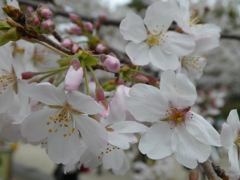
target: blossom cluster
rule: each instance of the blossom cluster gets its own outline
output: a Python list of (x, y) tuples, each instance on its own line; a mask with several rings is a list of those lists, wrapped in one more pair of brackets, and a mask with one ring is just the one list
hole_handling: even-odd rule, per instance
[[(15, 13), (18, 7), (7, 5), (3, 8), (12, 19), (6, 19), (1, 21), (0, 47), (0, 137), (7, 141), (17, 141), (20, 139), (31, 144), (41, 144), (47, 151), (49, 158), (56, 163), (65, 165), (65, 172), (71, 171), (76, 165), (94, 168), (102, 164), (104, 168), (110, 169), (116, 174), (124, 175), (130, 168), (129, 158), (124, 152), (137, 142), (141, 153), (154, 160), (163, 159), (173, 154), (178, 162), (187, 168), (194, 169), (201, 163), (207, 161), (212, 151), (212, 145), (217, 147), (224, 146), (229, 152), (229, 158), (231, 165), (228, 174), (235, 180), (239, 177), (239, 169), (240, 125), (236, 110), (231, 111), (227, 121), (223, 126), (221, 136), (206, 119), (192, 110), (197, 98), (197, 92), (194, 82), (201, 77), (206, 61), (204, 53), (218, 46), (221, 28), (213, 24), (203, 24), (197, 11), (190, 11), (190, 1), (183, 0), (178, 3), (173, 0), (166, 1), (158, 0), (150, 5), (147, 9), (144, 19), (131, 11), (121, 22), (120, 31), (124, 39), (129, 41), (126, 47), (126, 53), (132, 63), (127, 64), (119, 60), (95, 33), (100, 27), (106, 17), (101, 17), (96, 25), (89, 22), (83, 23), (79, 16), (70, 13), (70, 18), (75, 28), (67, 29), (68, 34), (82, 35), (88, 37), (88, 49), (84, 50), (80, 45), (68, 37), (63, 38), (61, 42), (57, 41), (53, 36), (49, 36), (47, 40), (43, 42), (47, 30), (41, 24), (45, 21), (50, 21), (51, 11), (47, 5), (40, 5), (35, 12), (29, 13), (23, 23), (21, 13), (13, 18), (10, 12), (13, 8)], [(150, 63), (161, 71), (161, 77), (154, 77), (139, 70), (141, 67)], [(104, 84), (100, 84), (94, 68), (114, 74), (114, 78)], [(19, 27), (23, 26), (24, 33), (18, 31), (15, 25), (17, 22)], [(51, 23), (51, 33), (55, 26)], [(1, 42), (4, 37), (8, 41)], [(80, 88), (85, 87), (85, 91)]]

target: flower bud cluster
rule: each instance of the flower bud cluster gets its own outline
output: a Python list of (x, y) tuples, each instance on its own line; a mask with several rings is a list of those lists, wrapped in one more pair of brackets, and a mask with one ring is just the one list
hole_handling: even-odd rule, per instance
[(27, 30), (31, 33), (34, 34), (50, 34), (54, 31), (55, 27), (55, 25), (53, 21), (49, 18), (52, 16), (52, 12), (49, 7), (48, 5), (42, 4), (38, 6), (37, 10), (28, 14), (27, 14), (25, 22)]

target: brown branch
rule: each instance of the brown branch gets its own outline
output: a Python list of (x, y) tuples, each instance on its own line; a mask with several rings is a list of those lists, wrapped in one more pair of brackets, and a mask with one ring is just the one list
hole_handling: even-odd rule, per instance
[(207, 162), (201, 163), (200, 164), (204, 170), (206, 174), (206, 176), (207, 176), (209, 180), (219, 180), (219, 179), (216, 173), (213, 168), (212, 163), (210, 160), (205, 161)]
[(218, 176), (224, 180), (228, 180), (231, 178), (225, 174), (225, 170), (220, 168), (220, 166), (216, 165), (212, 162), (212, 166), (215, 172), (216, 172)]

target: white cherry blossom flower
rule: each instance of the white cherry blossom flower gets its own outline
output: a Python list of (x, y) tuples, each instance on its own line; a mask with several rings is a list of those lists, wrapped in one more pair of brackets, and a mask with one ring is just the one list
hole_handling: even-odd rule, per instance
[(219, 46), (219, 40), (220, 36), (221, 28), (213, 24), (198, 24), (200, 20), (200, 19), (197, 12), (193, 11), (191, 12), (189, 6), (190, 8), (190, 1), (188, 0), (183, 0), (179, 1), (179, 6), (177, 16), (176, 14), (175, 19), (178, 25), (183, 31), (192, 35), (193, 35), (196, 42), (196, 48), (199, 44), (203, 44), (206, 45), (201, 47), (206, 51), (210, 50), (218, 46)]
[(96, 101), (89, 96), (83, 94), (77, 91), (72, 91), (67, 93), (63, 90), (54, 86), (49, 83), (40, 83), (38, 84), (31, 84), (25, 87), (25, 94), (47, 105), (47, 107), (32, 113), (23, 121), (21, 129), (22, 135), (24, 137), (30, 142), (38, 142), (46, 138), (48, 139), (47, 151), (50, 158), (56, 163), (66, 164), (76, 157), (77, 153), (82, 146), (80, 142), (81, 138), (92, 153), (98, 155), (102, 150), (106, 148), (107, 140), (107, 133), (104, 127), (97, 121), (87, 116), (96, 114), (100, 112), (101, 108)]
[(129, 40), (130, 42), (126, 47), (126, 52), (130, 58), (133, 64), (138, 65), (145, 65), (151, 62), (155, 66), (163, 70), (176, 70), (179, 64), (178, 56), (182, 56), (186, 55), (190, 53), (194, 50), (195, 43), (192, 37), (187, 35), (174, 32), (167, 31), (169, 27), (172, 23), (177, 10), (176, 2), (171, 1), (167, 2), (163, 2), (159, 0), (150, 5), (147, 9), (145, 17), (143, 20), (137, 15), (133, 13), (128, 13), (126, 18), (121, 21), (120, 27), (120, 31), (123, 36), (125, 40)]
[(170, 155), (174, 154), (179, 163), (191, 169), (195, 168), (199, 162), (205, 162), (210, 155), (211, 151), (211, 145), (217, 146), (221, 146), (219, 135), (215, 129), (201, 116), (189, 110), (194, 103), (197, 97), (196, 90), (194, 86), (184, 74), (178, 73), (176, 76), (174, 72), (169, 71), (167, 72), (163, 72), (160, 83), (160, 90), (149, 85), (137, 84), (133, 86), (129, 93), (130, 97), (126, 99), (126, 106), (135, 118), (140, 121), (155, 122), (145, 134), (140, 138), (139, 149), (143, 154), (147, 154), (148, 157), (152, 159), (161, 159)]
[[(106, 148), (97, 156), (92, 153), (87, 149), (82, 155), (78, 156), (78, 160), (76, 162), (76, 157), (71, 164), (77, 163), (79, 161), (80, 163), (79, 166), (84, 165), (85, 167), (94, 168), (103, 163), (103, 167), (107, 169), (112, 169), (113, 172), (118, 175), (123, 175), (129, 170), (130, 166), (129, 161), (124, 151), (125, 150), (130, 148), (130, 144), (136, 143), (137, 140), (133, 133), (146, 132), (148, 128), (146, 126), (131, 120), (135, 120), (128, 117), (132, 117), (127, 114), (127, 110), (125, 106), (125, 98), (128, 94), (130, 88), (129, 88), (122, 85), (118, 87), (110, 104), (112, 108), (109, 115), (107, 119), (102, 118), (101, 121), (108, 133), (108, 143)], [(66, 166), (66, 170), (70, 170), (71, 165)]]
[(239, 150), (240, 146), (240, 126), (239, 117), (237, 111), (238, 110), (231, 110), (227, 119), (227, 123), (225, 123), (222, 125), (222, 129), (220, 137), (222, 144), (224, 148), (228, 149), (228, 155), (231, 166), (227, 172), (231, 177), (236, 177), (237, 180), (240, 176), (239, 171), (240, 173), (240, 154)]

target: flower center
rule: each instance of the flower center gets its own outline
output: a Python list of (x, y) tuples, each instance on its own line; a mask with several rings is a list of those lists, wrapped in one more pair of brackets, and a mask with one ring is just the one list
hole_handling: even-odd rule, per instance
[(16, 82), (16, 77), (11, 74), (7, 75), (4, 75), (0, 76), (0, 94), (4, 94), (3, 93), (5, 90)]
[(187, 118), (192, 118), (192, 114), (191, 113), (191, 117), (187, 117), (190, 115), (188, 115), (188, 111), (189, 111), (191, 107), (189, 107), (187, 108), (181, 109), (177, 108), (173, 108), (169, 110), (166, 110), (166, 114), (165, 114), (167, 118), (162, 120), (163, 121), (167, 121), (169, 125), (170, 123), (170, 125), (171, 130), (173, 126), (183, 125), (185, 121), (186, 117)]
[[(190, 68), (195, 69), (200, 73), (202, 73), (203, 66), (202, 68), (201, 64), (202, 66), (201, 58), (203, 58), (203, 57), (194, 57), (184, 56), (182, 59), (182, 65), (186, 67), (186, 68), (188, 67), (192, 67)], [(204, 63), (206, 63), (206, 60), (204, 57), (205, 61), (204, 59), (203, 62)]]
[[(152, 32), (148, 32), (148, 38), (144, 41), (152, 47), (154, 45), (160, 45), (161, 43), (165, 43), (165, 37), (169, 37), (162, 32), (164, 31), (152, 30)], [(158, 27), (158, 25), (155, 26)], [(164, 25), (161, 26), (164, 27)]]
[[(71, 136), (74, 131), (76, 130), (75, 126), (75, 122), (73, 118), (72, 119), (72, 114), (71, 107), (66, 105), (60, 111), (55, 117), (50, 116), (49, 119), (50, 119), (47, 123), (46, 121), (46, 125), (50, 125), (51, 123), (55, 123), (54, 124), (53, 128), (49, 129), (48, 130), (49, 133), (54, 132), (58, 132), (60, 129), (62, 133), (63, 131), (63, 137), (70, 136)], [(59, 108), (57, 107), (51, 106), (51, 107), (55, 108)]]
[(107, 146), (106, 151), (102, 151), (101, 153), (98, 157), (98, 159), (102, 160), (102, 156), (105, 154), (108, 154), (115, 150), (120, 150), (120, 148), (108, 143)]
[[(195, 25), (199, 23), (200, 21), (200, 16), (198, 15), (198, 11), (197, 10), (193, 10), (191, 13), (188, 24), (189, 24), (189, 27), (197, 27)], [(202, 25), (204, 25), (203, 23)]]

